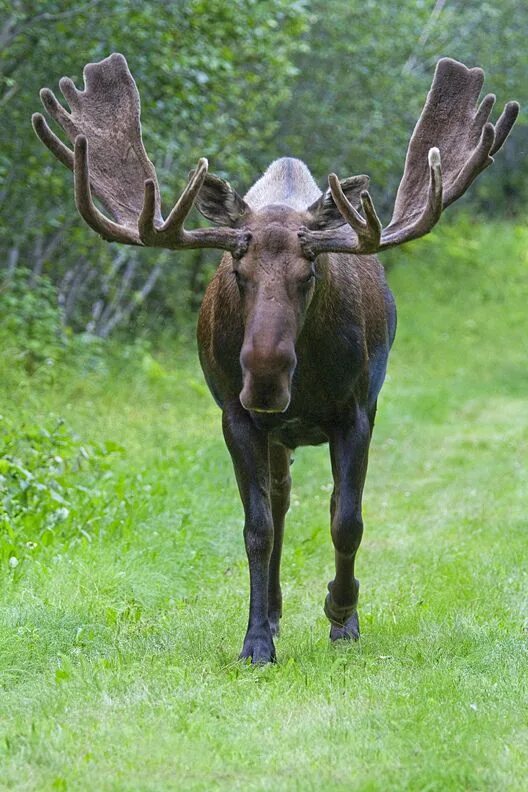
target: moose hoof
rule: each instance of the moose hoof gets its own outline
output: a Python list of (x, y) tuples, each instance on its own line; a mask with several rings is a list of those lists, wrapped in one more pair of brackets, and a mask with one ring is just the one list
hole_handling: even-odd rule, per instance
[(272, 636), (278, 636), (280, 632), (280, 620), (281, 616), (280, 611), (270, 611), (268, 618), (269, 624)]
[(325, 614), (331, 623), (330, 636), (332, 642), (339, 640), (358, 640), (360, 636), (359, 623), (357, 611), (357, 606), (359, 591), (359, 582), (356, 578), (354, 581), (355, 595), (353, 602), (346, 606), (340, 606), (335, 603), (332, 596), (333, 582), (330, 582), (328, 586), (328, 593), (325, 600), (324, 608)]
[(360, 636), (359, 621), (357, 612), (355, 612), (347, 619), (343, 625), (332, 623), (330, 630), (330, 638), (332, 642), (340, 640), (352, 641), (357, 641)]
[(238, 658), (244, 660), (251, 659), (251, 664), (263, 664), (276, 662), (276, 654), (273, 642), (271, 631), (265, 632), (264, 631), (257, 633), (253, 633), (249, 632), (246, 636), (242, 650)]

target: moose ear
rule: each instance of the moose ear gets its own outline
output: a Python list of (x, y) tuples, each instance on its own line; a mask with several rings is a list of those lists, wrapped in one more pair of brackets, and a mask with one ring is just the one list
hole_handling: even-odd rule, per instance
[[(313, 230), (319, 230), (336, 228), (347, 223), (334, 202), (330, 189), (327, 189), (325, 193), (307, 209), (310, 218), (306, 225)], [(361, 192), (368, 189), (369, 177), (365, 175), (360, 175), (347, 178), (340, 182), (343, 191), (345, 195), (355, 208), (359, 208)]]
[(221, 226), (234, 226), (250, 211), (249, 207), (228, 182), (212, 174), (208, 173), (198, 194), (195, 204), (202, 215), (214, 223)]

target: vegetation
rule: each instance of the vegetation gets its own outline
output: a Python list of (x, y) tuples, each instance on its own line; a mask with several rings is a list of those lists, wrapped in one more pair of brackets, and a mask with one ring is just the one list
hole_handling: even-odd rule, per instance
[(0, 117), (0, 133), (3, 143), (0, 158), (0, 205), (5, 219), (0, 230), (0, 251), (9, 273), (21, 265), (39, 274), (44, 270), (57, 286), (67, 324), (106, 338), (117, 326), (125, 326), (150, 295), (149, 313), (188, 316), (189, 304), (203, 288), (205, 257), (179, 255), (177, 272), (166, 264), (172, 259), (164, 252), (124, 249), (106, 244), (83, 225), (74, 210), (71, 174), (48, 156), (30, 127), (30, 113), (40, 109), (39, 89), (46, 85), (58, 92), (58, 79), (67, 74), (82, 87), (82, 68), (87, 62), (100, 60), (115, 50), (125, 53), (141, 92), (146, 147), (157, 168), (165, 201), (171, 205), (200, 156), (208, 155), (216, 171), (247, 184), (254, 174), (254, 158), (269, 149), (277, 124), (278, 105), (289, 95), (287, 83), (294, 70), (292, 59), (305, 26), (302, 3), (283, 0), (250, 1), (194, 0), (162, 4), (140, 0), (118, 0), (110, 5), (100, 0), (90, 0), (73, 5), (66, 0), (43, 3), (0, 0), (0, 18), (5, 18), (0, 59), (0, 101), (5, 111)]
[[(376, 205), (383, 208), (388, 221), (402, 170), (408, 141), (420, 112), (438, 59), (447, 55), (470, 65), (482, 65), (486, 73), (485, 92), (494, 91), (500, 108), (510, 96), (517, 96), (522, 104), (526, 101), (526, 59), (521, 54), (528, 25), (528, 8), (524, 2), (494, 3), (456, 0), (429, 2), (406, 0), (397, 4), (365, 0), (361, 3), (352, 3), (348, 0), (314, 0), (310, 5), (313, 23), (307, 35), (308, 46), (297, 55), (295, 61), (299, 71), (293, 87), (293, 95), (281, 115), (280, 140), (296, 157), (301, 151), (320, 180), (332, 169), (342, 176), (358, 173), (369, 174)], [(519, 156), (526, 146), (526, 120), (522, 118), (509, 143), (505, 158), (497, 157), (497, 165), (474, 185), (468, 198), (474, 206), (491, 214), (519, 212), (519, 205), (526, 204), (524, 162)]]
[[(216, 258), (202, 251), (174, 254), (108, 245), (87, 229), (74, 212), (71, 175), (46, 152), (31, 130), (28, 117), (39, 108), (38, 91), (44, 84), (57, 91), (59, 78), (66, 74), (82, 86), (82, 67), (117, 50), (126, 54), (141, 92), (145, 142), (159, 174), (164, 200), (170, 206), (199, 156), (208, 156), (212, 170), (230, 179), (242, 193), (275, 157), (286, 154), (304, 158), (321, 184), (332, 169), (344, 177), (356, 173), (369, 173), (375, 202), (386, 222), (403, 167), (406, 145), (428, 89), (436, 60), (444, 54), (487, 69), (486, 90), (496, 91), (500, 108), (510, 97), (527, 102), (525, 42), (528, 31), (528, 6), (520, 0), (499, 3), (407, 0), (396, 5), (344, 0), (231, 0), (184, 0), (162, 4), (141, 0), (117, 0), (110, 5), (102, 0), (49, 0), (44, 4), (27, 0), (0, 0), (0, 136), (3, 144), (0, 153), (0, 267), (11, 273), (20, 267), (38, 275), (44, 272), (56, 286), (65, 325), (104, 338), (117, 331), (157, 331), (162, 322), (185, 329), (196, 309)], [(526, 120), (522, 112), (507, 146), (492, 170), (482, 176), (467, 199), (488, 216), (521, 214), (527, 201)]]
[(330, 473), (326, 449), (302, 449), (295, 460), (293, 500), (287, 526), (284, 569), (285, 611), (277, 667), (253, 668), (236, 662), (246, 619), (247, 573), (241, 534), (242, 515), (217, 411), (188, 348), (108, 347), (83, 359), (65, 349), (29, 374), (13, 337), (8, 350), (1, 390), (3, 460), (0, 479), (4, 510), (1, 540), (0, 681), (0, 787), (6, 789), (195, 790), (226, 789), (461, 790), (526, 790), (527, 628), (525, 552), (528, 434), (526, 353), (527, 229), (494, 223), (478, 226), (463, 220), (393, 255), (389, 276), (400, 308), (400, 327), (376, 428), (366, 495), (366, 531), (359, 562), (363, 636), (358, 646), (331, 647), (322, 604), (333, 561), (328, 525)]

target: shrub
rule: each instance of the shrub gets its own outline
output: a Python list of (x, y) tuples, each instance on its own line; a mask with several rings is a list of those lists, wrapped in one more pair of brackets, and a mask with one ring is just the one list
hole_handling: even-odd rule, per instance
[(0, 558), (3, 563), (10, 561), (12, 567), (16, 566), (19, 560), (41, 546), (91, 538), (92, 517), (96, 510), (104, 511), (104, 497), (97, 482), (105, 475), (109, 465), (108, 456), (123, 449), (114, 443), (87, 445), (69, 429), (62, 419), (51, 416), (41, 425), (25, 424), (19, 425), (13, 420), (0, 415)]
[(9, 277), (4, 278), (0, 285), (0, 334), (4, 354), (21, 361), (27, 373), (32, 374), (40, 366), (48, 362), (52, 363), (61, 357), (68, 341), (61, 320), (61, 313), (58, 307), (56, 290), (50, 280), (42, 276), (34, 278), (29, 270), (19, 269)]

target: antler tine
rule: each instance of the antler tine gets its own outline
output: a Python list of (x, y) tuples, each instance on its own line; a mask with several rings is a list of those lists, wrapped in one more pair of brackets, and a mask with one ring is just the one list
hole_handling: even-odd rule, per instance
[(473, 123), (476, 128), (482, 128), (484, 124), (488, 121), (496, 100), (495, 94), (491, 93), (485, 96), (480, 105), (474, 117)]
[(40, 98), (43, 105), (49, 114), (66, 132), (72, 141), (76, 133), (76, 128), (71, 115), (58, 100), (53, 92), (47, 88), (42, 88), (39, 93)]
[(156, 186), (153, 179), (147, 179), (144, 184), (144, 197), (143, 206), (138, 219), (138, 230), (140, 238), (146, 245), (151, 244), (149, 240), (155, 239), (158, 232), (155, 226), (156, 198)]
[(205, 228), (188, 231), (184, 229), (184, 223), (194, 204), (208, 171), (208, 163), (206, 158), (200, 158), (196, 170), (192, 172), (184, 190), (164, 223), (156, 227), (155, 222), (156, 194), (153, 180), (146, 180), (143, 207), (138, 219), (139, 240), (145, 245), (170, 249), (211, 248), (242, 252), (247, 246), (249, 240), (248, 234), (232, 228)]
[(444, 208), (448, 206), (456, 200), (463, 194), (478, 175), (483, 170), (493, 162), (493, 158), (490, 155), (495, 139), (495, 130), (492, 123), (488, 122), (483, 127), (479, 142), (453, 183), (447, 191), (444, 197)]
[(153, 180), (146, 180), (145, 185), (145, 198), (143, 208), (138, 219), (139, 236), (144, 244), (152, 246), (180, 246), (191, 242), (193, 232), (187, 232), (183, 227), (185, 221), (193, 206), (197, 196), (203, 184), (208, 168), (208, 162), (206, 158), (200, 158), (196, 170), (192, 173), (184, 190), (164, 223), (160, 227), (155, 227), (155, 186)]
[(72, 171), (74, 166), (74, 154), (54, 133), (49, 127), (44, 116), (40, 113), (34, 113), (32, 116), (32, 124), (35, 132), (39, 138), (55, 157)]
[(133, 233), (130, 229), (125, 227), (110, 220), (95, 206), (91, 193), (88, 156), (88, 146), (86, 137), (78, 134), (74, 146), (74, 180), (75, 200), (78, 211), (89, 226), (107, 240), (136, 245), (141, 245), (142, 243), (138, 235)]
[(382, 225), (375, 210), (370, 194), (366, 191), (361, 191), (361, 205), (366, 218), (362, 217), (345, 195), (340, 182), (336, 174), (331, 173), (328, 178), (329, 184), (333, 199), (343, 217), (356, 233), (357, 237), (357, 251), (362, 253), (373, 252), (379, 248)]
[(501, 148), (507, 137), (519, 113), (520, 107), (519, 103), (515, 101), (510, 101), (505, 106), (503, 112), (495, 124), (495, 141), (489, 153), (491, 157)]
[(208, 162), (206, 158), (201, 158), (198, 162), (196, 170), (191, 174), (186, 187), (165, 222), (163, 228), (169, 234), (173, 233), (178, 234), (183, 233), (183, 225), (188, 215), (192, 208), (206, 177), (208, 170)]
[(443, 198), (443, 184), (440, 153), (437, 147), (432, 147), (428, 153), (429, 175), (429, 183), (426, 206), (418, 219), (393, 233), (382, 233), (379, 249), (384, 249), (398, 245), (403, 242), (418, 238), (429, 232), (439, 220), (444, 205)]

